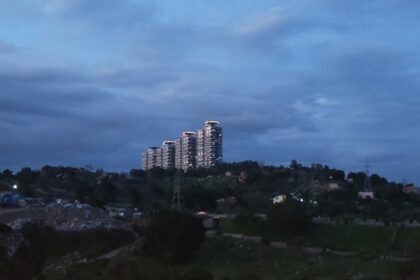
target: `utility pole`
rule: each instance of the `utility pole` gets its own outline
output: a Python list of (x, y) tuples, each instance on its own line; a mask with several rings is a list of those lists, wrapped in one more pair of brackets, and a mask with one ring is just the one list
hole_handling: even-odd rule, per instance
[(180, 171), (178, 170), (176, 170), (174, 176), (174, 189), (172, 199), (171, 209), (179, 211), (182, 211), (183, 209), (183, 203), (181, 191), (180, 180)]

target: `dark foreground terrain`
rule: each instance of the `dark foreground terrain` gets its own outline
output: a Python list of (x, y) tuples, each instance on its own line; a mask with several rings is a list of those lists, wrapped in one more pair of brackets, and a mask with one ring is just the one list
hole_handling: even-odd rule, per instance
[(305, 253), (295, 248), (283, 249), (277, 249), (257, 243), (239, 241), (227, 238), (213, 238), (205, 241), (194, 262), (186, 265), (170, 265), (156, 258), (145, 258), (139, 251), (124, 252), (110, 260), (99, 260), (88, 263), (75, 264), (64, 269), (53, 269), (45, 271), (45, 279), (52, 280), (95, 279), (125, 279), (129, 280), (140, 279), (218, 279), (222, 280), (247, 279), (251, 280), (264, 279), (343, 279), (379, 279), (419, 279), (420, 275), (416, 268), (414, 263), (403, 263), (375, 258), (364, 258), (359, 256), (351, 257), (339, 257), (327, 254), (319, 255), (313, 255)]

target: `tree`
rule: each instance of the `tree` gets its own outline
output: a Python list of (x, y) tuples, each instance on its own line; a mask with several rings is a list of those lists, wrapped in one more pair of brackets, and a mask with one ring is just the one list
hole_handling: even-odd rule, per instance
[(144, 170), (141, 170), (134, 169), (130, 170), (129, 174), (131, 178), (137, 178), (135, 179), (145, 178), (147, 174)]
[(99, 187), (99, 189), (101, 196), (102, 201), (103, 201), (106, 203), (112, 203), (117, 201), (117, 190), (116, 186), (107, 180)]
[(128, 190), (128, 197), (131, 205), (136, 207), (137, 206), (141, 204), (142, 198), (141, 194), (138, 190), (138, 189), (132, 186), (130, 186)]
[(251, 192), (243, 195), (242, 198), (246, 208), (252, 211), (256, 212), (262, 209), (266, 209), (269, 204), (270, 206), (271, 200), (269, 194), (260, 192)]
[(320, 215), (327, 216), (333, 218), (339, 216), (347, 215), (352, 214), (357, 211), (357, 207), (356, 203), (357, 199), (357, 192), (352, 189), (341, 189), (322, 193), (318, 196), (318, 210)]
[(311, 223), (311, 217), (307, 213), (306, 209), (304, 205), (297, 202), (290, 198), (289, 197), (286, 201), (280, 204), (275, 204), (268, 210), (267, 215), (268, 222), (272, 229), (279, 231), (286, 234), (290, 234), (303, 233), (307, 229)]
[(30, 170), (32, 169), (28, 167), (24, 167), (26, 168), (22, 168), (21, 171), (16, 174), (16, 176), (20, 184), (24, 183), (27, 184), (31, 184), (35, 182), (38, 175), (38, 173), (34, 171)]
[(408, 262), (404, 263), (398, 265), (399, 275), (400, 275), (400, 279), (405, 280), (411, 280), (420, 279), (420, 268), (419, 264), (420, 258), (416, 256), (416, 258)]
[(353, 181), (353, 187), (358, 190), (362, 190), (363, 189), (364, 181), (365, 183), (366, 174), (362, 172), (354, 173), (355, 172), (350, 172), (347, 176), (348, 179), (352, 179)]
[(80, 181), (81, 182), (77, 182), (76, 190), (75, 194), (75, 198), (80, 201), (83, 202), (85, 202), (89, 200), (93, 197), (94, 197), (94, 188)]
[(384, 178), (379, 176), (380, 175), (374, 174), (370, 176), (370, 180), (373, 187), (383, 187), (388, 185), (388, 181)]
[(13, 172), (11, 170), (7, 169), (5, 170), (4, 170), (2, 174), (4, 178), (9, 178), (13, 177)]
[(332, 177), (333, 180), (338, 180), (343, 181), (345, 178), (345, 172), (341, 170), (338, 170), (334, 169), (329, 171), (331, 172), (329, 173), (330, 177)]
[[(1, 244), (0, 245), (0, 275), (8, 275), (10, 267), (9, 260), (7, 252), (7, 248)], [(12, 235), (13, 233), (13, 229), (8, 226), (8, 225), (0, 223), (0, 236), (5, 235)]]
[(184, 202), (187, 209), (196, 210), (200, 211), (205, 210), (205, 211), (212, 210), (216, 208), (216, 201), (213, 195), (210, 191), (199, 184), (193, 184), (188, 186), (183, 186), (183, 191), (182, 189), (183, 194)]
[(293, 169), (298, 169), (302, 167), (303, 166), (296, 161), (298, 160), (293, 159), (290, 164), (290, 168)]
[(213, 276), (210, 272), (196, 267), (187, 267), (181, 266), (177, 267), (164, 264), (147, 259), (142, 259), (140, 262), (137, 257), (120, 255), (112, 259), (109, 263), (105, 272), (105, 280), (118, 280), (122, 279), (127, 280), (158, 280), (212, 280)]
[(9, 277), (10, 273), (10, 263), (7, 252), (7, 248), (3, 246), (0, 246), (0, 275), (2, 275), (4, 277)]
[(26, 242), (19, 247), (15, 254), (10, 259), (8, 270), (8, 275), (1, 274), (7, 279), (14, 280), (23, 280), (32, 279), (41, 272), (46, 261), (48, 252), (49, 251), (57, 250), (54, 245), (57, 236), (55, 230), (49, 227), (31, 223), (25, 223), (20, 230)]
[(149, 256), (158, 256), (165, 260), (175, 263), (180, 263), (185, 262), (191, 259), (199, 248), (205, 237), (205, 229), (201, 219), (193, 215), (171, 210), (165, 210), (155, 215), (150, 225), (146, 230), (143, 247), (144, 253)]
[(31, 186), (36, 180), (38, 176), (38, 172), (32, 171), (30, 167), (26, 167), (21, 169), (21, 171), (16, 174), (17, 179), (19, 183), (19, 191), (25, 195), (29, 196), (33, 196), (34, 192)]

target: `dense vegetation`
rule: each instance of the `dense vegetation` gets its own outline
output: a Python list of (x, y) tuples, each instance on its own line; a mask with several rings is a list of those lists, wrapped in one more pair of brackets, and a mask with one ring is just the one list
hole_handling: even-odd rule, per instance
[[(108, 252), (113, 249), (121, 247), (134, 241), (134, 235), (129, 232), (121, 230), (108, 230), (102, 229), (82, 231), (57, 231), (49, 227), (34, 223), (27, 223), (18, 231), (24, 239), (14, 256), (8, 257), (4, 248), (0, 248), (0, 271), (1, 279), (14, 280), (22, 280), (31, 279), (35, 276), (42, 275), (42, 271), (49, 265), (66, 256), (77, 254), (77, 259), (92, 258)], [(11, 233), (11, 229), (5, 232), (7, 227), (3, 225), (3, 233)]]
[[(185, 209), (191, 211), (208, 211), (226, 213), (239, 213), (245, 211), (260, 213), (267, 211), (273, 197), (278, 194), (293, 194), (294, 199), (301, 199), (313, 215), (333, 217), (354, 217), (375, 218), (389, 222), (401, 220), (420, 220), (420, 200), (418, 195), (405, 192), (402, 184), (390, 182), (376, 174), (369, 176), (376, 199), (361, 200), (357, 192), (362, 191), (366, 176), (363, 172), (351, 172), (346, 175), (344, 171), (317, 164), (307, 167), (293, 160), (289, 167), (264, 166), (252, 161), (236, 163), (225, 163), (210, 169), (198, 169), (182, 172), (180, 181)], [(157, 168), (146, 171), (133, 169), (128, 173), (112, 173), (86, 168), (52, 167), (47, 165), (40, 170), (23, 169), (15, 174), (8, 169), (0, 173), (0, 184), (4, 187), (17, 182), (21, 193), (31, 196), (41, 196), (48, 199), (63, 198), (74, 199), (97, 206), (118, 202), (129, 204), (147, 213), (169, 207), (174, 186), (174, 171)]]
[(201, 219), (192, 215), (171, 210), (167, 210), (158, 213), (154, 216), (152, 221), (145, 231), (143, 246), (143, 250), (147, 256), (158, 256), (163, 259), (175, 263), (181, 263), (191, 260), (205, 238), (205, 230)]
[[(169, 211), (176, 172), (156, 168), (148, 171), (136, 170), (121, 174), (83, 168), (54, 167), (46, 166), (39, 170), (23, 169), (16, 173), (6, 170), (0, 173), (0, 189), (5, 190), (18, 183), (20, 193), (53, 201), (57, 198), (74, 200), (100, 207), (114, 203), (123, 203), (139, 209), (152, 217), (151, 225), (147, 229), (137, 228), (137, 232), (144, 235), (144, 242), (140, 244), (133, 243), (134, 237), (130, 232), (112, 231), (59, 232), (38, 224), (28, 224), (21, 229), (21, 233), (27, 241), (12, 258), (7, 258), (5, 252), (0, 247), (0, 273), (10, 279), (29, 279), (35, 275), (40, 279), (55, 280), (80, 279), (190, 279), (219, 280), (254, 279), (419, 279), (419, 272), (415, 261), (420, 253), (419, 230), (402, 227), (395, 223), (402, 220), (409, 222), (420, 220), (420, 200), (417, 194), (407, 192), (405, 186), (391, 182), (375, 174), (370, 177), (375, 199), (362, 199), (357, 196), (362, 189), (367, 176), (362, 172), (346, 174), (342, 171), (317, 164), (306, 167), (293, 160), (288, 167), (264, 166), (255, 162), (223, 164), (210, 169), (190, 170), (179, 175), (185, 213)], [(264, 237), (260, 243), (251, 243), (219, 237), (204, 240), (204, 229), (201, 220), (187, 213), (198, 211), (233, 214), (235, 218), (225, 218), (222, 222), (222, 232), (242, 233)], [(301, 250), (304, 245), (356, 253), (351, 257), (336, 257), (327, 253), (315, 256), (308, 255)], [(100, 255), (130, 243), (133, 249), (107, 260), (95, 258)], [(386, 222), (384, 227), (367, 227), (351, 223), (355, 218), (370, 219)], [(313, 223), (312, 219), (317, 216), (328, 217), (340, 222), (330, 225)], [(411, 258), (410, 262), (398, 263), (380, 259), (388, 255)], [(286, 241), (290, 248), (281, 250), (269, 247), (270, 241)], [(73, 262), (67, 266), (62, 263), (77, 251), (79, 260), (85, 258), (90, 262)], [(279, 195), (286, 195), (284, 203), (273, 205), (272, 198)], [(9, 234), (10, 228), (0, 225), (0, 233)], [(58, 269), (53, 266), (56, 262), (60, 263)]]
[(290, 280), (351, 280), (355, 279), (366, 280), (416, 280), (420, 276), (418, 266), (415, 262), (409, 263), (401, 263), (375, 258), (345, 257), (338, 257), (331, 255), (310, 255), (294, 249), (279, 250), (258, 243), (238, 241), (225, 238), (214, 238), (205, 240), (195, 260), (189, 263), (175, 266), (166, 262), (162, 262), (160, 258), (146, 257), (140, 252), (124, 253), (109, 261), (101, 261), (93, 263), (75, 265), (64, 272), (50, 271), (46, 276), (46, 280), (68, 280), (79, 279), (102, 280), (141, 279), (150, 280), (154, 279), (171, 280), (183, 279), (188, 280), (271, 280), (285, 279)]

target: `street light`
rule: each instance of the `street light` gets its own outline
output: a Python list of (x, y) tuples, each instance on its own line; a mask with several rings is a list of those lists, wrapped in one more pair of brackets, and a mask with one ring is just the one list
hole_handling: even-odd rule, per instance
[(18, 189), (18, 187), (15, 183), (15, 185), (13, 185), (13, 189), (16, 190)]

